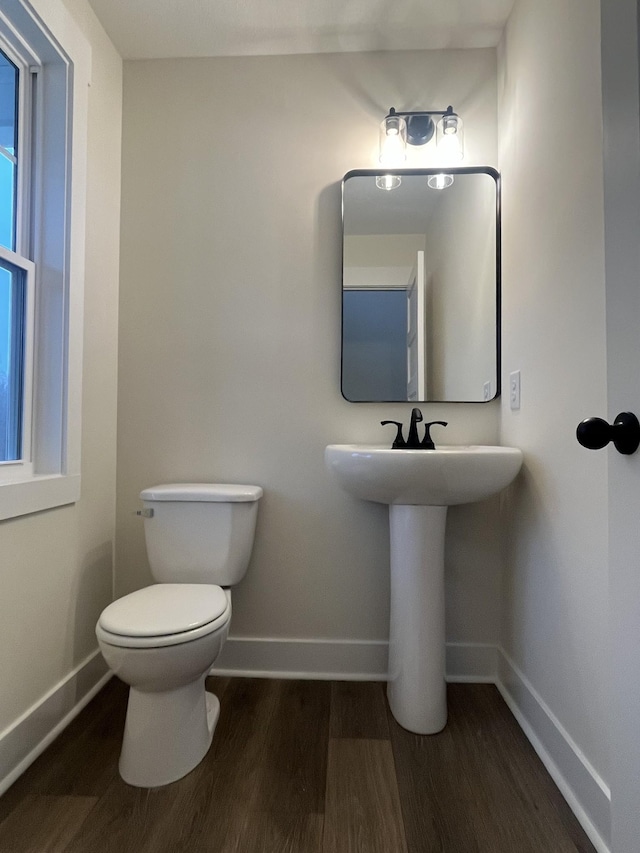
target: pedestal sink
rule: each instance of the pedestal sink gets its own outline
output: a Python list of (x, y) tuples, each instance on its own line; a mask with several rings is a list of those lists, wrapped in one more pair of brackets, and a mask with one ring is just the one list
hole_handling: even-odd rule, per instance
[(388, 675), (387, 694), (392, 713), (402, 727), (420, 734), (434, 734), (444, 727), (447, 718), (445, 672), (444, 589), (444, 543), (447, 506), (482, 500), (502, 490), (515, 478), (522, 464), (522, 452), (516, 448), (492, 446), (442, 446), (434, 450), (392, 450), (385, 446), (351, 445), (328, 445), (324, 454), (327, 467), (334, 472), (341, 486), (355, 497), (389, 505), (391, 590)]

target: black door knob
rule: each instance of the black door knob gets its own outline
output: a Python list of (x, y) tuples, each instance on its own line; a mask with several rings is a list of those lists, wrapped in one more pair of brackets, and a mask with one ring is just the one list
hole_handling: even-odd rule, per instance
[(591, 417), (584, 420), (577, 427), (576, 434), (578, 442), (583, 446), (589, 449), (601, 449), (612, 441), (616, 449), (622, 454), (629, 455), (634, 453), (640, 445), (640, 423), (634, 413), (624, 412), (617, 415), (613, 425), (608, 424), (605, 420), (595, 417)]

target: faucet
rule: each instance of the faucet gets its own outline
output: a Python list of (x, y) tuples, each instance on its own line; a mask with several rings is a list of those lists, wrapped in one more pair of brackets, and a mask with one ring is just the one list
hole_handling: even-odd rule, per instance
[(413, 408), (411, 414), (410, 425), (407, 443), (406, 444), (407, 449), (419, 449), (421, 445), (418, 437), (417, 424), (423, 421), (423, 416), (419, 408)]
[(418, 423), (423, 421), (423, 416), (419, 408), (412, 408), (408, 438), (405, 442), (403, 435), (403, 426), (401, 422), (390, 420), (380, 421), (381, 425), (394, 424), (397, 428), (396, 436), (392, 444), (392, 449), (417, 449), (432, 450), (436, 448), (430, 434), (430, 428), (434, 425), (438, 425), (447, 426), (447, 422), (441, 421), (425, 422), (425, 433), (422, 441), (419, 440), (417, 427)]

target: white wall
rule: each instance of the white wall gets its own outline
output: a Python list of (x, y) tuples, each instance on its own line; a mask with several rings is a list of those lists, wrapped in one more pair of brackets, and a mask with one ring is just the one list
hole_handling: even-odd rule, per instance
[[(101, 609), (111, 600), (115, 511), (117, 312), (120, 183), (121, 61), (84, 0), (66, 0), (66, 4), (92, 45), (93, 54), (89, 112), (85, 301), (82, 448), (82, 497), (77, 504), (0, 523), (1, 582), (0, 629), (0, 733), (53, 688), (98, 647), (93, 628)], [(0, 767), (0, 777), (9, 768)]]
[(602, 145), (599, 3), (595, 0), (517, 0), (501, 46), (499, 65), (500, 168), (503, 180), (503, 385), (507, 388), (509, 371), (522, 371), (522, 408), (512, 413), (506, 393), (502, 401), (501, 442), (521, 447), (525, 455), (524, 473), (511, 493), (506, 523), (510, 530), (505, 573), (503, 647), (510, 658), (577, 747), (577, 755), (606, 781), (609, 771), (607, 663), (608, 652), (607, 613), (607, 454), (590, 452), (577, 445), (575, 427), (583, 417), (607, 413), (606, 379)]
[[(467, 164), (496, 163), (495, 50), (484, 50), (126, 62), (125, 67), (119, 410), (117, 591), (120, 595), (149, 582), (141, 522), (133, 516), (140, 489), (157, 482), (183, 480), (253, 482), (264, 486), (253, 559), (246, 580), (235, 590), (232, 636), (386, 640), (388, 629), (388, 539), (386, 506), (361, 503), (342, 493), (323, 465), (323, 447), (331, 442), (391, 442), (392, 436), (378, 424), (382, 418), (409, 419), (409, 405), (347, 404), (339, 389), (341, 220), (339, 183), (347, 170), (375, 166), (379, 122), (389, 108), (427, 108), (452, 103), (465, 116)], [(451, 639), (484, 642), (497, 640), (500, 574), (494, 523), (495, 503), (475, 508), (457, 508), (451, 512), (448, 630)], [(499, 405), (432, 405), (424, 405), (425, 419), (448, 419), (450, 426), (433, 437), (448, 443), (496, 443)]]

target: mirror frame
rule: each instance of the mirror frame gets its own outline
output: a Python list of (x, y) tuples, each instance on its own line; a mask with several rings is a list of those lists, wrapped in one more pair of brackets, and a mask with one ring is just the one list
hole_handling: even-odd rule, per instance
[[(410, 169), (397, 168), (393, 169), (356, 169), (348, 171), (344, 176), (341, 183), (341, 216), (342, 232), (341, 255), (341, 274), (340, 278), (341, 294), (340, 373), (340, 392), (345, 401), (353, 404), (364, 403), (415, 403), (425, 405), (429, 403), (453, 403), (484, 404), (500, 398), (501, 394), (501, 285), (502, 279), (501, 260), (502, 256), (501, 245), (501, 181), (500, 174), (495, 168), (488, 166), (471, 166), (467, 167), (450, 167)], [(344, 396), (343, 387), (344, 356), (343, 352), (344, 330), (344, 256), (345, 234), (345, 185), (347, 180), (354, 177), (373, 177), (388, 175), (426, 177), (443, 173), (459, 175), (485, 174), (494, 179), (496, 191), (496, 289), (495, 297), (496, 325), (495, 347), (496, 359), (496, 392), (490, 400), (481, 400), (465, 401), (461, 400), (395, 401), (369, 400), (350, 400)]]

